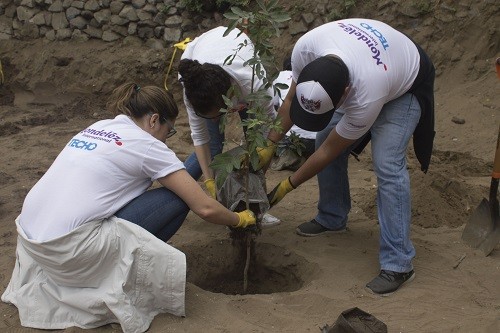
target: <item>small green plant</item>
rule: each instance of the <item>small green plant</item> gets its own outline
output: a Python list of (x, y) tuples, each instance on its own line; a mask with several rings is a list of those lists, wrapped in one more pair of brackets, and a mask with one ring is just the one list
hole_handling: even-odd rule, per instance
[(353, 8), (356, 4), (356, 0), (344, 0), (339, 6), (341, 7), (338, 9), (332, 9), (331, 13), (327, 16), (329, 21), (333, 21), (347, 18), (350, 14)]
[[(279, 73), (272, 75), (263, 68), (276, 67), (274, 63), (272, 38), (280, 36), (279, 24), (291, 19), (279, 5), (277, 0), (257, 0), (257, 9), (253, 11), (244, 10), (237, 7), (231, 7), (231, 11), (224, 14), (230, 23), (224, 35), (226, 36), (233, 30), (238, 27), (250, 37), (254, 47), (252, 57), (242, 65), (252, 68), (251, 93), (245, 97), (248, 104), (247, 113), (249, 117), (241, 122), (245, 132), (245, 139), (240, 148), (243, 153), (234, 155), (230, 152), (222, 153), (216, 156), (210, 166), (217, 171), (217, 187), (222, 186), (227, 176), (232, 172), (242, 172), (245, 183), (246, 209), (252, 209), (248, 198), (249, 184), (249, 173), (258, 169), (259, 157), (257, 150), (267, 147), (267, 140), (264, 134), (271, 129), (281, 132), (281, 126), (279, 122), (270, 118), (267, 111), (267, 107), (272, 96), (268, 96), (268, 90)], [(230, 234), (232, 239), (241, 246), (242, 253), (246, 253), (246, 261), (243, 274), (243, 292), (247, 292), (249, 266), (251, 259), (251, 250), (254, 243), (253, 236), (260, 232), (259, 219), (256, 228), (246, 228), (242, 230), (232, 230)], [(220, 111), (227, 113), (234, 107), (231, 98), (239, 93), (234, 89), (230, 89), (224, 99), (226, 107)], [(236, 49), (234, 53), (227, 56), (224, 64), (231, 64), (241, 49), (249, 45), (250, 41), (245, 39)], [(254, 84), (256, 80), (262, 80), (264, 84), (258, 90), (254, 90)], [(224, 131), (227, 118), (224, 116), (220, 123), (220, 130)], [(278, 87), (274, 87), (274, 91), (279, 93)]]
[[(264, 70), (264, 68), (276, 67), (273, 54), (273, 46), (271, 38), (280, 36), (279, 24), (290, 19), (289, 15), (285, 13), (276, 0), (267, 1), (257, 0), (258, 10), (253, 12), (243, 10), (238, 7), (231, 7), (231, 11), (223, 15), (231, 21), (224, 35), (226, 35), (238, 26), (244, 30), (253, 42), (254, 50), (253, 56), (243, 64), (252, 68), (252, 92), (245, 97), (249, 105), (246, 113), (250, 116), (241, 122), (246, 134), (242, 147), (243, 155), (235, 156), (225, 153), (217, 155), (211, 165), (213, 169), (218, 171), (217, 184), (219, 188), (229, 173), (242, 168), (249, 171), (258, 170), (259, 157), (257, 153), (258, 148), (267, 147), (267, 141), (263, 133), (271, 129), (281, 132), (281, 125), (279, 121), (274, 121), (269, 116), (266, 109), (269, 101), (272, 97), (268, 95), (268, 89), (277, 76), (277, 71), (273, 74), (269, 71)], [(233, 106), (230, 96), (239, 93), (231, 88), (227, 96), (223, 96), (226, 106), (221, 112), (229, 112)], [(225, 64), (230, 64), (242, 48), (248, 46), (250, 40), (246, 40), (237, 47), (234, 54), (229, 55), (225, 60)], [(254, 83), (257, 79), (263, 80), (264, 85), (261, 89), (253, 91)], [(279, 93), (280, 89), (287, 88), (282, 85), (273, 86), (274, 93)], [(226, 117), (223, 117), (221, 124), (221, 131), (225, 131)]]
[(292, 15), (299, 15), (304, 13), (305, 12), (305, 8), (304, 6), (300, 4), (295, 4), (291, 9)]
[(233, 6), (245, 6), (249, 4), (250, 0), (181, 0), (181, 4), (183, 4), (187, 9), (189, 11), (196, 13), (200, 13), (204, 11), (219, 10), (227, 8)]
[(421, 1), (417, 1), (415, 4), (416, 9), (422, 14), (427, 14), (431, 12), (433, 8), (433, 2), (428, 0), (419, 0)]
[(172, 5), (164, 5), (162, 6), (160, 11), (165, 14), (168, 14), (169, 10), (173, 7), (175, 6)]
[(199, 0), (181, 0), (181, 4), (186, 7), (187, 10), (191, 12), (197, 13), (201, 13), (203, 10), (203, 1)]
[(304, 149), (306, 148), (299, 135), (292, 131), (286, 140), (281, 141), (278, 146), (278, 151), (287, 149), (292, 151), (298, 155), (299, 156), (303, 156)]

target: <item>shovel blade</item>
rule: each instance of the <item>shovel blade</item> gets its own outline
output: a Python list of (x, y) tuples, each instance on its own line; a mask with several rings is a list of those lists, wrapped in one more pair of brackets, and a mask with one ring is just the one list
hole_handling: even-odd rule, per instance
[(500, 227), (496, 226), (495, 226), (494, 230), (490, 233), (489, 233), (484, 241), (480, 244), (479, 249), (483, 252), (485, 256), (488, 256), (496, 247), (499, 243), (500, 241)]
[(462, 233), (462, 240), (467, 244), (473, 248), (478, 248), (488, 237), (494, 230), (494, 222), (492, 219), (490, 205), (487, 199), (483, 199), (480, 204), (472, 214)]
[(483, 199), (471, 216), (470, 219), (466, 225), (462, 234), (462, 240), (467, 244), (473, 248), (478, 248), (487, 256), (492, 252), (500, 241), (500, 228), (498, 214), (492, 214), (493, 209), (492, 209), (491, 204), (487, 199)]

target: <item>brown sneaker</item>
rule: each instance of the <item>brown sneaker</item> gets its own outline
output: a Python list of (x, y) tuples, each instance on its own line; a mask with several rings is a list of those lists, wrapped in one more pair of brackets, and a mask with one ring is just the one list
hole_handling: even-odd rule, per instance
[(385, 270), (381, 270), (378, 276), (376, 277), (365, 286), (374, 293), (383, 296), (387, 296), (391, 294), (397, 290), (405, 284), (412, 281), (415, 276), (414, 269), (406, 273), (402, 273), (391, 271)]
[(346, 232), (347, 228), (345, 227), (341, 228), (337, 230), (331, 230), (324, 227), (315, 220), (313, 218), (311, 221), (303, 223), (296, 228), (296, 233), (299, 235), (309, 237), (319, 236), (320, 235), (330, 233), (342, 233)]

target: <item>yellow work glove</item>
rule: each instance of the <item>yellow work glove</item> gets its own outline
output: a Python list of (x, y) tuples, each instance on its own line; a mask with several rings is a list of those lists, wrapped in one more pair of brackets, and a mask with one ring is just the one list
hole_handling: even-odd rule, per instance
[(272, 207), (282, 200), (285, 196), (287, 194), (296, 188), (291, 184), (290, 177), (288, 177), (288, 178), (280, 182), (267, 196), (271, 207)]
[(239, 223), (234, 227), (239, 228), (244, 228), (248, 226), (255, 225), (256, 223), (256, 218), (254, 214), (251, 210), (245, 210), (243, 211), (235, 213), (237, 214), (239, 218)]
[(268, 166), (271, 160), (274, 155), (277, 148), (277, 144), (272, 141), (268, 139), (267, 142), (267, 146), (265, 147), (257, 147), (256, 151), (259, 157), (259, 163), (258, 168), (259, 170), (263, 168), (264, 167)]
[(216, 199), (216, 187), (215, 180), (211, 178), (204, 180), (204, 182), (205, 186), (210, 196), (214, 199)]

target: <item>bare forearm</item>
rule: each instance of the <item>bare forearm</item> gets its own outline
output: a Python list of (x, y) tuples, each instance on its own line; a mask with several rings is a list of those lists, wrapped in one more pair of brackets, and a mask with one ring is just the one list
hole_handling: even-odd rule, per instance
[(211, 162), (211, 155), (209, 145), (208, 143), (200, 146), (195, 146), (195, 152), (203, 174), (206, 180), (207, 179), (214, 178), (214, 175), (212, 170), (209, 166)]
[(207, 197), (211, 201), (204, 205), (199, 205), (202, 207), (194, 207), (193, 212), (199, 216), (206, 221), (215, 224), (231, 226), (235, 226), (239, 223), (239, 218), (237, 214), (229, 210), (215, 200), (211, 198)]
[(321, 150), (317, 150), (316, 152), (309, 157), (306, 161), (295, 173), (291, 175), (290, 179), (292, 186), (297, 187), (303, 183), (310, 179), (319, 173), (326, 165), (332, 161), (336, 157), (329, 155), (325, 152)]
[(182, 169), (162, 178), (158, 179), (161, 184), (172, 191), (183, 200), (194, 213), (206, 221), (217, 224), (232, 226), (236, 226), (239, 222), (239, 218), (237, 214), (227, 209), (217, 201), (205, 194), (201, 188), (193, 178), (188, 174), (186, 170)]
[(282, 131), (279, 133), (273, 130), (271, 130), (267, 138), (276, 143), (280, 141), (285, 135), (292, 126), (293, 124), (289, 116), (290, 108), (295, 92), (296, 83), (292, 81), (290, 88), (282, 104), (278, 110), (277, 118), (281, 120), (281, 125)]
[(346, 139), (338, 135), (334, 128), (325, 141), (290, 178), (292, 184), (295, 188), (319, 173), (322, 170), (331, 162), (338, 157), (341, 153), (355, 142), (355, 140)]
[(285, 99), (285, 100), (282, 105), (278, 110), (278, 114), (277, 117), (281, 122), (281, 127), (282, 131), (279, 133), (273, 130), (270, 131), (267, 138), (276, 143), (280, 141), (285, 135), (287, 131), (291, 128), (293, 124), (290, 119), (288, 110), (289, 110), (290, 105), (289, 101)]

